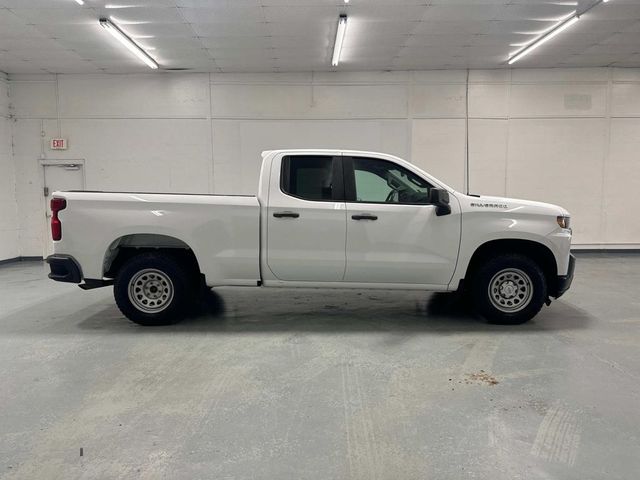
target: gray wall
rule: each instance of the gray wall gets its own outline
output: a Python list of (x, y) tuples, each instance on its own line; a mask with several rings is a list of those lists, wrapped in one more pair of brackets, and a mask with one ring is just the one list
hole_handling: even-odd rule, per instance
[[(456, 188), (464, 189), (467, 71), (291, 74), (183, 74), (10, 76), (10, 103), (17, 120), (13, 128), (13, 153), (19, 214), (18, 237), (21, 255), (42, 255), (45, 238), (41, 159), (85, 159), (87, 189), (103, 189), (182, 192), (255, 193), (262, 149), (334, 147), (383, 151), (403, 156)], [(506, 70), (469, 72), (469, 133), (470, 141), (469, 184), (472, 192), (536, 199), (560, 204), (572, 211), (576, 243), (591, 246), (640, 246), (640, 224), (635, 213), (640, 205), (640, 160), (640, 69), (594, 69)], [(69, 139), (69, 151), (49, 151), (48, 139), (59, 134)], [(2, 237), (2, 251), (11, 251), (11, 241)]]

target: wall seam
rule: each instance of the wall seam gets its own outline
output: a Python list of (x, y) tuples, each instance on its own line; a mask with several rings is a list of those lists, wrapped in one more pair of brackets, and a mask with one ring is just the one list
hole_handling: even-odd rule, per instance
[(505, 197), (508, 197), (508, 178), (509, 158), (510, 150), (511, 128), (511, 100), (513, 80), (513, 69), (509, 69), (509, 81), (507, 87), (507, 114), (506, 118), (507, 124), (507, 129), (505, 147), (504, 174), (504, 193)]
[(209, 192), (213, 194), (215, 182), (214, 179), (215, 162), (214, 151), (214, 143), (213, 120), (212, 89), (211, 72), (209, 72), (208, 77), (208, 82), (207, 86), (208, 94), (208, 104), (209, 104), (207, 121), (209, 125), (210, 147), (210, 152), (211, 156), (210, 160), (208, 186)]
[(465, 104), (465, 157), (464, 161), (465, 193), (468, 195), (470, 191), (470, 180), (469, 176), (470, 168), (469, 162), (470, 162), (469, 130), (469, 81), (470, 71), (467, 67), (466, 74)]
[(409, 157), (409, 161), (413, 161), (414, 156), (413, 147), (413, 134), (414, 120), (413, 111), (411, 107), (411, 98), (413, 94), (414, 78), (414, 73), (415, 72), (411, 71), (406, 81), (405, 91), (406, 93), (406, 102), (407, 118), (406, 122), (407, 126), (407, 141), (406, 150)]
[(600, 226), (600, 243), (605, 243), (607, 235), (607, 227), (608, 225), (606, 211), (606, 206), (607, 202), (605, 193), (607, 172), (607, 166), (611, 150), (612, 111), (613, 83), (613, 67), (608, 67), (608, 78), (606, 102), (606, 118), (605, 135), (601, 173), (601, 210), (600, 215), (601, 219)]

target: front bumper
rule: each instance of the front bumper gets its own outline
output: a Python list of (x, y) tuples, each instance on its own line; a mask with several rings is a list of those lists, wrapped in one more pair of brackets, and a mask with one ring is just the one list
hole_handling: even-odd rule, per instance
[(567, 275), (557, 277), (557, 282), (555, 298), (559, 298), (561, 296), (570, 288), (574, 276), (575, 264), (576, 259), (574, 255), (570, 255), (568, 268)]
[(82, 273), (79, 265), (75, 259), (69, 255), (55, 254), (47, 257), (46, 261), (50, 267), (50, 272), (48, 276), (51, 279), (56, 281), (74, 283), (79, 284), (82, 280)]

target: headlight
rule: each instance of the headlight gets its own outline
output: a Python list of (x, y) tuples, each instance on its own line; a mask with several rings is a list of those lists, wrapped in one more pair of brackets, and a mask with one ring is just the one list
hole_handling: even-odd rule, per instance
[(568, 216), (557, 216), (557, 222), (560, 227), (564, 229), (569, 229), (570, 227), (570, 217)]

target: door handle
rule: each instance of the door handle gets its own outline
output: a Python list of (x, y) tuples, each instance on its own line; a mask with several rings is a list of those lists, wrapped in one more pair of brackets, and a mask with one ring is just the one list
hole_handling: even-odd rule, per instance
[(351, 218), (355, 220), (369, 220), (374, 221), (378, 219), (378, 217), (374, 215), (368, 214), (361, 214), (359, 215), (352, 215), (352, 217)]
[(300, 215), (298, 213), (287, 211), (283, 212), (276, 212), (272, 214), (276, 218), (298, 218)]

